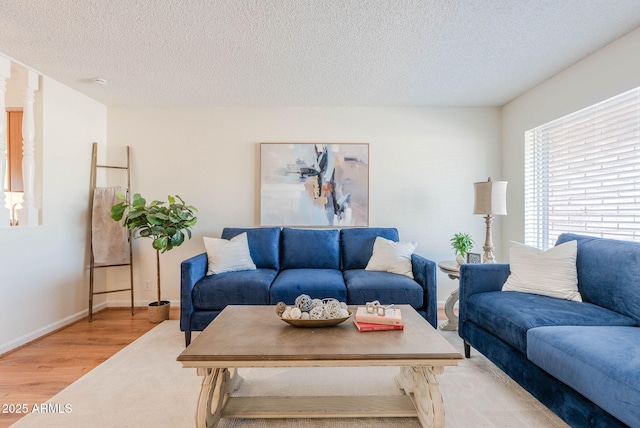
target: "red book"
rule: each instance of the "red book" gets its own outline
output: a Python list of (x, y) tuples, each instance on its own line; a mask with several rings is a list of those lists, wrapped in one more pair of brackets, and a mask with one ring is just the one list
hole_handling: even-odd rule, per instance
[(379, 315), (376, 313), (368, 313), (366, 307), (358, 307), (355, 315), (354, 320), (360, 323), (382, 324), (399, 325), (403, 325), (403, 322), (401, 314), (400, 309), (394, 308), (387, 309), (385, 315)]
[(383, 324), (363, 323), (357, 322), (353, 317), (353, 321), (355, 325), (360, 332), (382, 331), (403, 330), (404, 328), (404, 324)]

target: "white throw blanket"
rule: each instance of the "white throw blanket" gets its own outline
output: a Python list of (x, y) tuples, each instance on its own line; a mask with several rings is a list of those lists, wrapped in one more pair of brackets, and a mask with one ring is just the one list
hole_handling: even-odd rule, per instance
[(127, 238), (127, 230), (124, 226), (123, 221), (117, 222), (111, 218), (111, 207), (121, 201), (116, 196), (117, 193), (125, 194), (125, 190), (121, 187), (110, 187), (106, 188), (95, 188), (93, 202), (92, 225), (92, 246), (95, 264), (120, 264), (129, 263), (129, 250)]

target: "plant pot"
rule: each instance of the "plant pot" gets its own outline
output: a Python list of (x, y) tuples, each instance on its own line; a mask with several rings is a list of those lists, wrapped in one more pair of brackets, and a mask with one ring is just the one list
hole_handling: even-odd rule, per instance
[(157, 301), (151, 302), (148, 307), (148, 311), (149, 321), (153, 323), (159, 323), (165, 320), (169, 320), (170, 308), (170, 301), (161, 301), (159, 306)]
[(457, 255), (456, 258), (457, 263), (460, 265), (465, 264), (466, 261), (464, 257), (460, 255)]

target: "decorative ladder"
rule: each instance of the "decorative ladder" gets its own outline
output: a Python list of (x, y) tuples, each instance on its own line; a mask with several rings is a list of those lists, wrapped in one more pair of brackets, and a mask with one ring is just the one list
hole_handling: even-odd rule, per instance
[[(90, 227), (91, 252), (90, 265), (90, 282), (89, 305), (89, 322), (93, 321), (93, 297), (97, 295), (127, 291), (130, 291), (131, 297), (131, 315), (134, 314), (133, 268), (132, 239), (131, 231), (128, 231), (127, 237), (129, 246), (129, 263), (113, 264), (94, 264), (92, 227)], [(130, 287), (126, 288), (103, 291), (98, 292), (94, 291), (94, 270), (101, 268), (116, 267), (117, 266), (129, 266)], [(126, 194), (127, 202), (130, 201), (131, 178), (130, 169), (130, 151), (129, 146), (126, 146), (126, 166), (97, 165), (97, 154), (98, 146), (96, 142), (93, 142), (92, 150), (91, 171), (90, 196), (89, 221), (90, 225), (92, 220), (94, 195), (97, 179), (97, 169), (102, 168), (126, 171), (127, 175), (127, 183)]]

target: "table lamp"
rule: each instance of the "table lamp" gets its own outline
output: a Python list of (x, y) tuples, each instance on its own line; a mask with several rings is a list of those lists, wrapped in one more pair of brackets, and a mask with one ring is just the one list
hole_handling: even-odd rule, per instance
[(506, 202), (506, 195), (507, 181), (492, 181), (490, 176), (486, 182), (478, 182), (474, 183), (475, 199), (473, 214), (478, 214), (485, 215), (486, 231), (485, 243), (483, 247), (484, 251), (482, 258), (482, 263), (496, 263), (493, 248), (491, 226), (495, 215), (507, 215)]

